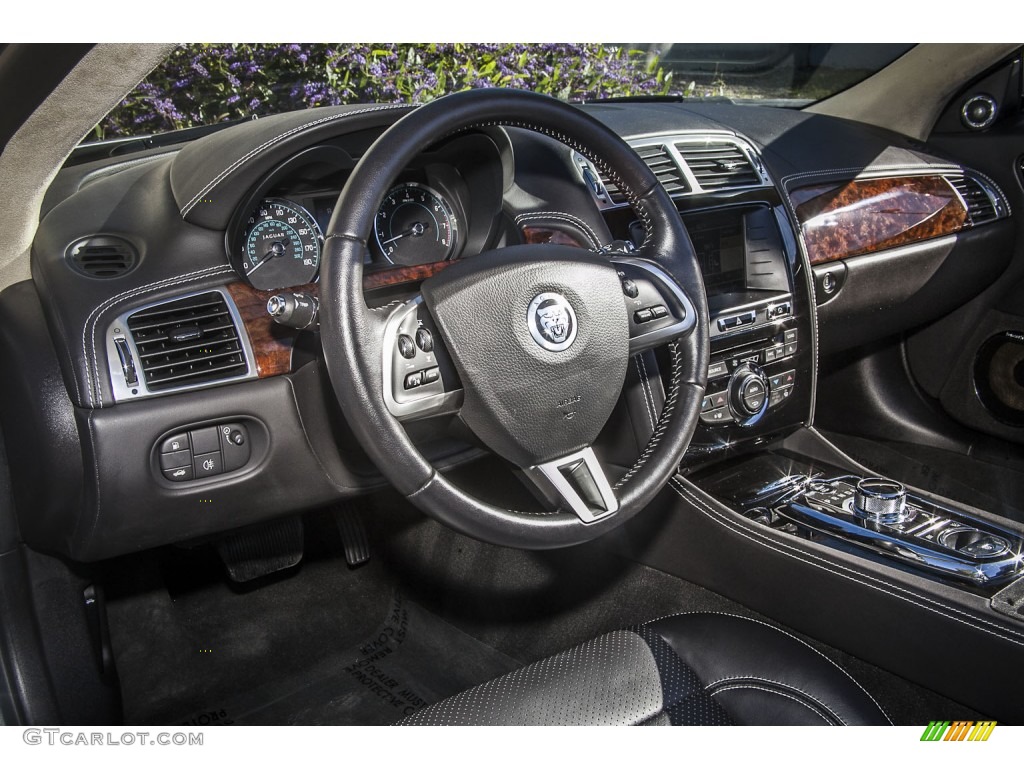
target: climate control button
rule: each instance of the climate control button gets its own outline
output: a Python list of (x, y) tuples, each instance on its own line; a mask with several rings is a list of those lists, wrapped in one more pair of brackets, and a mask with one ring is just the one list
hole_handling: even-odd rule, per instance
[(768, 402), (769, 384), (767, 376), (757, 364), (750, 362), (746, 362), (736, 368), (730, 381), (729, 392), (729, 407), (736, 421), (742, 426), (748, 426), (759, 420), (767, 408)]

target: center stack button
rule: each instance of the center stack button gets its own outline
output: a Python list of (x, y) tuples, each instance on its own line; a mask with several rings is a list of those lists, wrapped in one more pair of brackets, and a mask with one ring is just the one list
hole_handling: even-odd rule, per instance
[(769, 379), (757, 363), (747, 362), (738, 366), (731, 377), (729, 387), (729, 407), (737, 423), (741, 426), (748, 426), (757, 422), (767, 409), (769, 393)]

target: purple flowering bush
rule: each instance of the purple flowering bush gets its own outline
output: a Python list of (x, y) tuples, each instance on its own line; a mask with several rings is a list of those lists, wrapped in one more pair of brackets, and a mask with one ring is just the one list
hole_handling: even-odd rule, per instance
[(525, 89), (575, 101), (619, 96), (672, 94), (671, 74), (661, 68), (656, 54), (599, 44), (301, 44), (279, 45), (249, 44), (191, 44), (180, 47), (94, 129), (93, 139), (153, 133), (316, 106), (374, 102), (425, 102), (448, 93), (472, 88), (500, 86)]

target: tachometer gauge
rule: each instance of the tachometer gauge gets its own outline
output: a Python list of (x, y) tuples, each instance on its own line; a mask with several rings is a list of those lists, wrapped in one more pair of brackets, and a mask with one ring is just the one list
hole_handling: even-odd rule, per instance
[(264, 290), (272, 290), (300, 285), (311, 282), (316, 278), (319, 267), (323, 236), (313, 216), (302, 206), (285, 199), (272, 198), (262, 200), (247, 222), (242, 247), (242, 271), (253, 287)]
[(457, 221), (448, 202), (438, 193), (426, 185), (414, 183), (405, 183), (391, 190), (383, 200), (376, 215), (374, 230), (377, 244), (383, 257), (396, 265), (412, 265), (443, 261), (449, 258), (455, 251), (458, 229)]

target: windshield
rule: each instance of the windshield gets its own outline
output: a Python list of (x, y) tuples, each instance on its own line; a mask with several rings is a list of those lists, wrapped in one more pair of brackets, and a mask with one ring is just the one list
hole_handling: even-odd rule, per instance
[(355, 103), (424, 102), (455, 91), (494, 86), (527, 89), (575, 102), (623, 98), (704, 100), (712, 99), (799, 107), (846, 89), (884, 67), (912, 46), (901, 44), (440, 44), (190, 44), (179, 47), (94, 129), (87, 141), (154, 134), (312, 107)]

